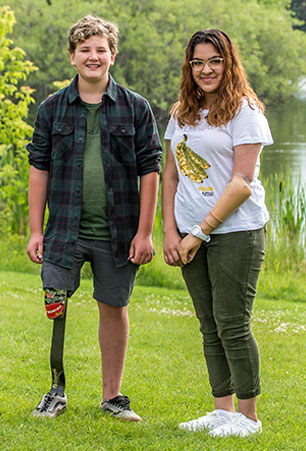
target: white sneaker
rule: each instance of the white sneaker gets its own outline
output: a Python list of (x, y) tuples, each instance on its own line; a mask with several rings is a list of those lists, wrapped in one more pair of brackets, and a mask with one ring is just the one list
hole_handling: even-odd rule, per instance
[(214, 429), (226, 424), (232, 420), (233, 413), (226, 411), (222, 409), (217, 409), (212, 412), (207, 413), (206, 415), (201, 417), (197, 419), (186, 422), (180, 423), (179, 426), (180, 429), (196, 432), (194, 431), (200, 431), (206, 429), (210, 431), (214, 430)]
[(224, 437), (229, 436), (235, 436), (246, 437), (251, 434), (258, 433), (262, 433), (262, 423), (258, 420), (256, 422), (248, 418), (241, 413), (236, 412), (232, 417), (231, 421), (216, 428), (210, 432), (210, 435), (215, 437), (220, 436)]
[(40, 402), (35, 409), (31, 414), (31, 416), (45, 418), (43, 417), (53, 418), (64, 412), (67, 406), (67, 397), (65, 393), (62, 396), (57, 394), (50, 392), (44, 395)]

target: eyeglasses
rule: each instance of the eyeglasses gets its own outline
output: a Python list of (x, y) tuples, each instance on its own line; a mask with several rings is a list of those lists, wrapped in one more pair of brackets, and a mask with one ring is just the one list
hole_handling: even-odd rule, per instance
[(194, 71), (199, 71), (203, 70), (207, 63), (210, 69), (215, 70), (216, 70), (221, 67), (221, 63), (222, 64), (224, 59), (220, 57), (221, 58), (212, 58), (207, 60), (195, 59), (190, 61), (189, 63)]

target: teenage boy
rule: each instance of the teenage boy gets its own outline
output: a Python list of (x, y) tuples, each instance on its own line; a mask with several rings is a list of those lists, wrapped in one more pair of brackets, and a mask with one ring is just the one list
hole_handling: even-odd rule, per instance
[[(130, 407), (129, 398), (120, 393), (129, 329), (127, 306), (133, 287), (138, 267), (151, 261), (154, 252), (151, 238), (156, 205), (161, 154), (161, 146), (154, 117), (147, 101), (137, 94), (117, 84), (108, 72), (117, 55), (118, 30), (115, 25), (97, 17), (86, 16), (70, 28), (68, 38), (71, 64), (76, 67), (77, 74), (71, 84), (46, 100), (39, 106), (32, 141), (28, 146), (30, 167), (29, 200), (31, 237), (26, 251), (33, 262), (42, 264), (42, 278), (47, 316), (54, 320), (50, 360), (52, 377), (51, 389), (42, 399), (32, 414), (41, 417), (55, 417), (66, 409), (65, 379), (62, 359), (67, 305), (67, 299), (79, 288), (81, 267), (85, 261), (89, 261), (93, 272), (94, 291), (92, 296), (98, 301), (99, 315), (99, 341), (102, 359), (103, 397), (99, 407), (105, 412), (123, 420), (137, 421), (142, 419)], [(46, 203), (49, 213), (47, 225), (43, 237), (43, 226)]]

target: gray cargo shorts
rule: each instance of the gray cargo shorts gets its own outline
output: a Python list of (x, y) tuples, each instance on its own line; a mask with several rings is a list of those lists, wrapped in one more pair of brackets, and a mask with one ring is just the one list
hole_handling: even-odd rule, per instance
[(113, 260), (111, 248), (111, 243), (107, 241), (101, 241), (78, 239), (75, 251), (73, 265), (71, 269), (67, 269), (47, 261), (43, 261), (41, 276), (44, 288), (66, 289), (70, 298), (80, 285), (80, 275), (82, 266), (86, 261), (90, 262), (93, 275), (93, 283), (94, 287), (93, 296), (96, 300), (105, 304), (115, 307), (122, 307), (128, 304), (134, 285), (139, 266), (129, 262), (124, 267), (116, 267)]

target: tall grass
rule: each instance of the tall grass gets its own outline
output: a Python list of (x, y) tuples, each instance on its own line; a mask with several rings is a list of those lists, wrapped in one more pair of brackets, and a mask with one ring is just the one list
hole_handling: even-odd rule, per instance
[(16, 150), (14, 146), (10, 145), (6, 146), (0, 146), (0, 234), (6, 235), (25, 235), (28, 222), (28, 207), (27, 190), (29, 167), (25, 151)]
[(267, 269), (271, 269), (277, 272), (293, 271), (297, 273), (306, 273), (306, 252), (305, 248), (306, 238), (306, 186), (301, 176), (296, 179), (292, 177), (275, 175), (268, 178), (265, 182), (266, 195), (267, 197), (266, 201), (271, 217), (268, 227), (267, 256), (265, 265)]

